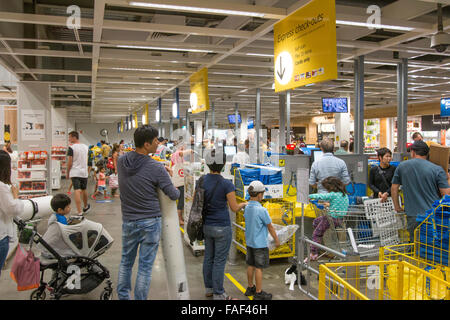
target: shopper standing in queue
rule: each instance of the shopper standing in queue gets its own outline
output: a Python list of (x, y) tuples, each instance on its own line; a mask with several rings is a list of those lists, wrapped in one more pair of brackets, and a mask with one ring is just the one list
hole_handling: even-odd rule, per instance
[(381, 148), (377, 150), (377, 155), (379, 162), (379, 166), (372, 166), (370, 170), (369, 179), (369, 187), (373, 192), (373, 198), (381, 198), (381, 202), (385, 202), (387, 198), (391, 196), (391, 190), (392, 180), (396, 169), (397, 168), (389, 164), (392, 159), (392, 155), (391, 151), (387, 148)]
[(177, 200), (180, 193), (174, 186), (169, 175), (171, 171), (148, 155), (155, 152), (159, 144), (158, 137), (158, 131), (150, 125), (143, 125), (134, 132), (134, 141), (136, 150), (119, 157), (117, 167), (118, 171), (122, 216), (122, 255), (119, 270), (117, 292), (120, 300), (131, 300), (131, 285), (132, 269), (139, 248), (139, 262), (137, 276), (134, 291), (134, 300), (147, 300), (151, 279), (152, 269), (159, 245), (161, 234), (161, 212), (158, 194), (159, 188), (172, 200)]
[[(410, 242), (414, 242), (414, 231), (419, 224), (416, 220), (417, 215), (423, 214), (432, 207), (434, 201), (438, 200), (445, 195), (450, 195), (449, 174), (444, 171), (443, 168), (426, 160), (430, 149), (424, 141), (420, 140), (414, 142), (411, 148), (411, 159), (400, 163), (394, 173), (391, 190), (394, 207), (397, 212), (406, 212), (407, 220), (407, 227), (410, 237)], [(399, 203), (399, 188), (402, 184), (405, 208), (403, 209)]]
[(328, 177), (332, 176), (336, 177), (342, 181), (346, 185), (350, 184), (351, 180), (348, 172), (346, 164), (343, 160), (338, 158), (333, 155), (334, 146), (332, 141), (329, 139), (325, 139), (320, 142), (320, 147), (323, 152), (323, 156), (317, 161), (312, 164), (310, 173), (309, 184), (318, 188), (318, 193), (327, 193), (327, 190), (322, 186), (321, 181)]
[(13, 218), (21, 214), (24, 209), (23, 201), (19, 200), (18, 197), (19, 192), (16, 186), (12, 185), (11, 180), (11, 158), (7, 151), (0, 150), (0, 229), (0, 274), (6, 260), (9, 249), (9, 242), (14, 236), (14, 229)]
[[(90, 209), (90, 204), (88, 204), (87, 184), (89, 175), (88, 168), (88, 146), (79, 142), (79, 134), (75, 131), (69, 132), (69, 141), (72, 145), (68, 149), (68, 153), (67, 170), (73, 186), (76, 206), (78, 215), (87, 214)], [(81, 196), (83, 199), (84, 208), (81, 207)]]
[(235, 192), (235, 188), (232, 182), (223, 178), (220, 174), (226, 162), (226, 155), (222, 148), (218, 152), (214, 149), (206, 151), (205, 161), (211, 172), (204, 177), (203, 186), (205, 193), (204, 205), (206, 212), (204, 222), (203, 230), (205, 241), (205, 248), (203, 268), (203, 276), (207, 297), (212, 297), (216, 300), (233, 300), (225, 291), (223, 286), (225, 266), (232, 240), (232, 231), (228, 205), (233, 212), (237, 212), (245, 207), (246, 203), (237, 203)]

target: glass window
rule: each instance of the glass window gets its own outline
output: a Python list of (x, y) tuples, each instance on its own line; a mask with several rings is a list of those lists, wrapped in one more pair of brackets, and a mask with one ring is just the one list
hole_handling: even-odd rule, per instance
[(83, 247), (82, 237), (82, 233), (81, 232), (77, 232), (70, 235), (69, 234), (69, 238), (74, 245), (79, 249), (81, 250)]

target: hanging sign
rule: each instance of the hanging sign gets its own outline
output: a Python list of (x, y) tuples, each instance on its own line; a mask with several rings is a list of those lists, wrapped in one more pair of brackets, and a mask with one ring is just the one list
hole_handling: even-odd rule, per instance
[(198, 113), (209, 110), (208, 82), (208, 69), (204, 68), (194, 74), (190, 78), (190, 103), (191, 109), (193, 114)]
[(275, 92), (279, 92), (314, 83), (335, 79), (337, 78), (337, 54), (336, 31), (336, 19), (335, 0), (314, 0), (309, 3), (274, 25), (274, 68)]
[(143, 124), (147, 125), (148, 123), (149, 125), (149, 108), (148, 104), (146, 104), (144, 105), (143, 114), (144, 114), (143, 119)]
[(134, 112), (133, 117), (134, 122), (134, 126), (132, 127), (137, 128), (138, 126), (138, 119), (137, 112)]

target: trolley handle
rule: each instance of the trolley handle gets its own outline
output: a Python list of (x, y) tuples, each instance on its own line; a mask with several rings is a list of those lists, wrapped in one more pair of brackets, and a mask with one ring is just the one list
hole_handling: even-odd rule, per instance
[(325, 207), (323, 205), (319, 204), (319, 201), (317, 200), (310, 199), (310, 203), (311, 203), (317, 207), (318, 209), (323, 210)]

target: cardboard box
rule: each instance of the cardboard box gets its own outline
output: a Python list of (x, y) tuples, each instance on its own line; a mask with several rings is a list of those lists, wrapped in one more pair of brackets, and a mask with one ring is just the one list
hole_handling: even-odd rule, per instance
[[(265, 185), (266, 189), (265, 193), (264, 194), (264, 199), (279, 199), (283, 198), (283, 184), (277, 184), (275, 185)], [(244, 186), (244, 194), (246, 195), (248, 194), (247, 191), (249, 187), (250, 186)], [(237, 195), (242, 197), (242, 196), (237, 194)]]
[(446, 173), (448, 172), (450, 157), (450, 147), (432, 144), (430, 147), (429, 157), (429, 161), (433, 163), (442, 167)]

